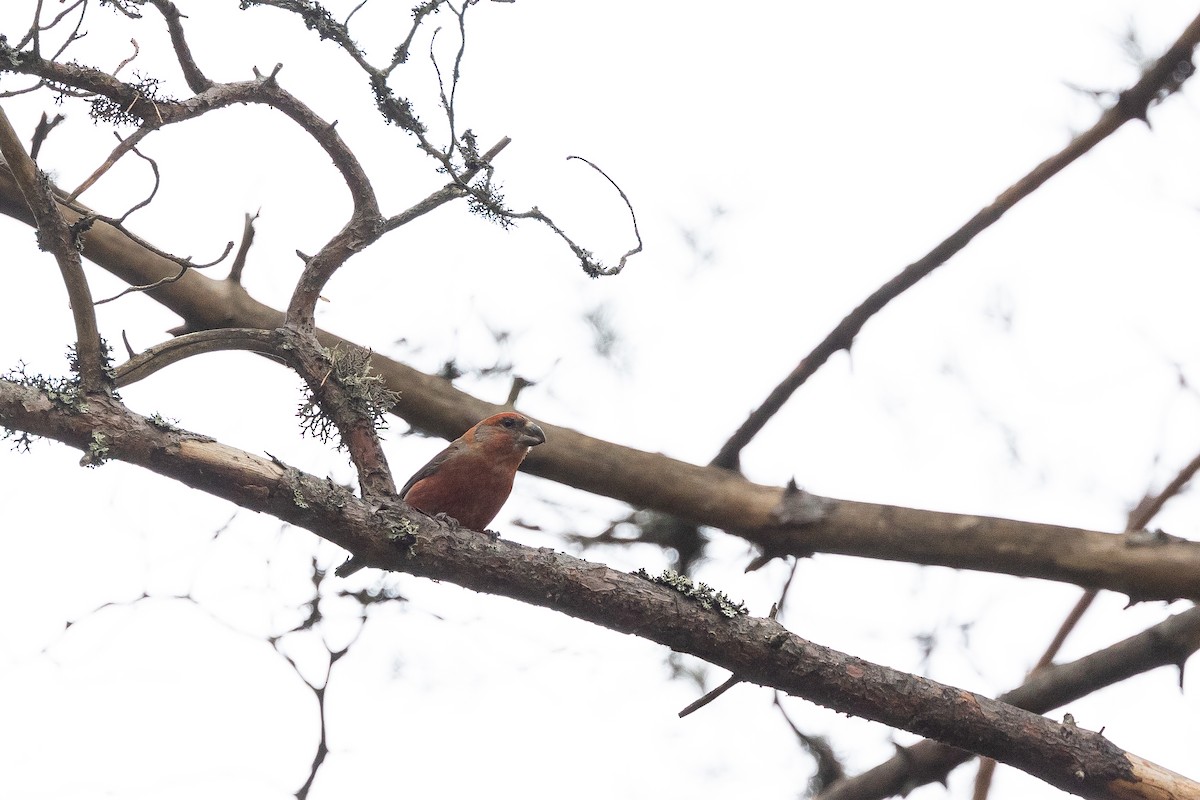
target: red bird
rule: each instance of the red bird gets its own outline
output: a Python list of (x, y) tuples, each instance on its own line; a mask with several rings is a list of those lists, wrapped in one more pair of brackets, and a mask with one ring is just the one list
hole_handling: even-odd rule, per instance
[[(481, 532), (493, 520), (510, 495), (516, 472), (532, 447), (545, 442), (545, 434), (539, 426), (517, 412), (503, 412), (484, 419), (451, 443), (410, 478), (398, 494), (409, 505), (427, 514), (452, 518), (462, 527)], [(337, 574), (344, 577), (362, 568), (353, 558), (337, 569)]]

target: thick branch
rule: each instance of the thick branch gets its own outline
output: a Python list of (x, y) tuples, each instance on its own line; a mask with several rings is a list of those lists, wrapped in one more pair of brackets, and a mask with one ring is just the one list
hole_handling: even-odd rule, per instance
[(324, 351), (314, 336), (286, 328), (275, 330), (277, 342), (276, 352), (282, 355), (308, 385), (311, 398), (318, 404), (325, 417), (333, 422), (340, 436), (340, 442), (348, 451), (358, 473), (361, 492), (365, 498), (390, 497), (396, 495), (396, 486), (377, 432), (376, 416), (382, 417), (385, 407), (394, 403), (394, 395), (386, 391), (382, 379), (368, 374), (369, 354), (361, 349), (337, 348)]
[[(1138, 599), (1200, 598), (1200, 544), (1169, 539), (1156, 543), (1120, 535), (1002, 519), (942, 513), (846, 501), (828, 502), (816, 522), (786, 525), (778, 516), (786, 492), (781, 488), (755, 484), (725, 470), (688, 464), (668, 457), (610, 443), (539, 421), (548, 432), (548, 443), (537, 448), (524, 463), (527, 471), (571, 486), (737, 533), (773, 555), (825, 552), (1040, 577), (1121, 592)], [(452, 439), (482, 418), (503, 409), (458, 390), (451, 383), (374, 353), (371, 366), (401, 398), (392, 411), (421, 431)], [(240, 285), (190, 272), (176, 282), (145, 293), (186, 319), (182, 332), (224, 327), (274, 329), (283, 325), (283, 314), (252, 299)], [(149, 284), (179, 272), (175, 264), (152, 253), (109, 225), (97, 222), (84, 240), (85, 256), (129, 283)], [(0, 167), (0, 212), (29, 223), (32, 219), (10, 174)], [(330, 333), (317, 331), (323, 347), (354, 346)]]
[(85, 450), (103, 433), (107, 456), (139, 465), (209, 493), (313, 531), (386, 567), (546, 607), (618, 631), (643, 637), (726, 668), (747, 680), (849, 713), (905, 729), (996, 758), (1073, 793), (1092, 798), (1132, 797), (1151, 791), (1200, 794), (1200, 785), (1127, 753), (1096, 733), (1054, 722), (979, 695), (870, 663), (800, 639), (773, 619), (721, 615), (649, 580), (556, 552), (442, 527), (439, 523), (400, 504), (367, 504), (327, 481), (192, 434), (164, 429), (105, 397), (89, 403), (87, 412), (68, 413), (56, 408), (45, 394), (18, 384), (0, 380), (0, 422), (9, 427), (54, 438)]
[(0, 154), (8, 165), (25, 203), (36, 225), (38, 245), (55, 257), (65, 284), (76, 328), (76, 352), (80, 381), (85, 392), (100, 391), (107, 380), (104, 370), (104, 358), (91, 293), (82, 266), (76, 233), (67, 223), (59, 206), (55, 201), (49, 182), (24, 149), (5, 112), (0, 108)]
[[(1182, 671), (1184, 662), (1200, 648), (1200, 608), (1193, 607), (1121, 642), (1070, 663), (1049, 667), (1036, 673), (1021, 686), (1000, 696), (999, 700), (1038, 713), (1045, 713), (1097, 690), (1161, 666), (1176, 666)], [(818, 800), (879, 800), (897, 794), (905, 794), (920, 785), (944, 780), (949, 771), (972, 758), (973, 754), (927, 739), (906, 749), (891, 759), (859, 775), (837, 782), (819, 795)]]
[(1165, 93), (1175, 91), (1191, 72), (1191, 55), (1200, 39), (1200, 17), (1197, 17), (1158, 61), (1131, 87), (1120, 95), (1119, 101), (1104, 113), (1092, 128), (1076, 137), (1061, 151), (1038, 165), (922, 258), (911, 264), (873, 293), (839, 323), (793, 370), (768, 396), (722, 447), (711, 463), (729, 469), (737, 468), (741, 451), (782, 407), (796, 390), (839, 350), (848, 350), (866, 322), (887, 304), (951, 258), (1014, 206), (1129, 121), (1147, 118), (1148, 107)]
[(183, 16), (171, 0), (151, 0), (152, 4), (157, 8), (167, 22), (169, 34), (180, 66), (189, 88), (197, 94), (212, 87), (214, 83), (205, 76), (195, 61), (185, 37), (181, 20)]

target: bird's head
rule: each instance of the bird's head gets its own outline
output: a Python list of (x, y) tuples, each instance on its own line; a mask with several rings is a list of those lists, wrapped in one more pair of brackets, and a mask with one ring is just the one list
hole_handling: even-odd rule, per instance
[(546, 441), (545, 433), (540, 427), (518, 412), (503, 412), (482, 420), (470, 431), (472, 440), (498, 443), (508, 440), (516, 447), (523, 448), (533, 447)]

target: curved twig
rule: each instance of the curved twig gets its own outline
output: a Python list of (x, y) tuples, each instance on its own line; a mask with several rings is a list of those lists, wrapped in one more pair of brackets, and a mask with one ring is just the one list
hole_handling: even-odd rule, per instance
[[(292, 0), (248, 0), (247, 4), (276, 7), (300, 15), (308, 27), (317, 31), (322, 38), (334, 41), (368, 76), (380, 111), (392, 122), (415, 137), (421, 150), (436, 160), (458, 188), (458, 192), (445, 188), (413, 208), (417, 216), (457, 196), (469, 197), (474, 209), (506, 226), (519, 219), (531, 219), (549, 227), (573, 252), (585, 273), (592, 277), (615, 275), (623, 269), (627, 259), (641, 250), (640, 234), (638, 247), (624, 255), (617, 267), (605, 267), (590, 251), (576, 243), (547, 215), (535, 206), (526, 211), (516, 212), (506, 207), (493, 191), (490, 179), (478, 186), (469, 185), (475, 174), (472, 141), (467, 139), (469, 131), (457, 137), (454, 104), (460, 65), (465, 51), (464, 15), (475, 0), (466, 0), (461, 10), (448, 3), (435, 2), (424, 4), (415, 10), (413, 27), (404, 43), (397, 49), (389, 66), (383, 69), (373, 67), (352, 39), (345, 24), (337, 22), (320, 5)], [(388, 77), (397, 66), (407, 60), (412, 40), (421, 22), (444, 4), (451, 8), (459, 22), (460, 38), (449, 96), (430, 42), (430, 52), (438, 78), (441, 101), (450, 125), (450, 141), (445, 150), (435, 146), (426, 134), (426, 127), (416, 118), (409, 101), (395, 97), (387, 83)], [(311, 320), (304, 313), (304, 307), (319, 295), (322, 275), (337, 269), (344, 260), (315, 258), (305, 267), (314, 271), (313, 281), (302, 279), (303, 294), (294, 294), (288, 313), (289, 320), (303, 327), (310, 326)], [(464, 170), (455, 164), (455, 153), (463, 155)], [(400, 225), (389, 220), (388, 230)], [(355, 225), (356, 231), (361, 235), (361, 225)]]
[(567, 161), (574, 159), (583, 161), (608, 180), (618, 192), (621, 198), (625, 203), (630, 213), (633, 228), (637, 242), (636, 246), (621, 257), (617, 266), (605, 274), (616, 274), (622, 271), (628, 258), (641, 252), (643, 248), (643, 244), (635, 212), (631, 202), (621, 187), (603, 170), (587, 158), (572, 155), (567, 157)]
[(182, 335), (154, 346), (138, 354), (112, 370), (113, 381), (119, 387), (124, 387), (144, 379), (166, 367), (190, 357), (206, 353), (240, 350), (258, 353), (282, 361), (276, 354), (273, 333), (258, 329), (228, 328), (202, 331)]
[(120, 71), (137, 58), (140, 53), (140, 47), (135, 39), (130, 38), (130, 42), (133, 47), (133, 53), (129, 56), (121, 61), (111, 73), (114, 77), (118, 75)]

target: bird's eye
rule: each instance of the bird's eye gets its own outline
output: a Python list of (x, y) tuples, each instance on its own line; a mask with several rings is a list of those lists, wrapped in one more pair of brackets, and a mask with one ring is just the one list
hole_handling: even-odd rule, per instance
[(507, 417), (502, 420), (502, 425), (507, 428), (511, 428), (515, 426), (517, 422), (513, 417)]

